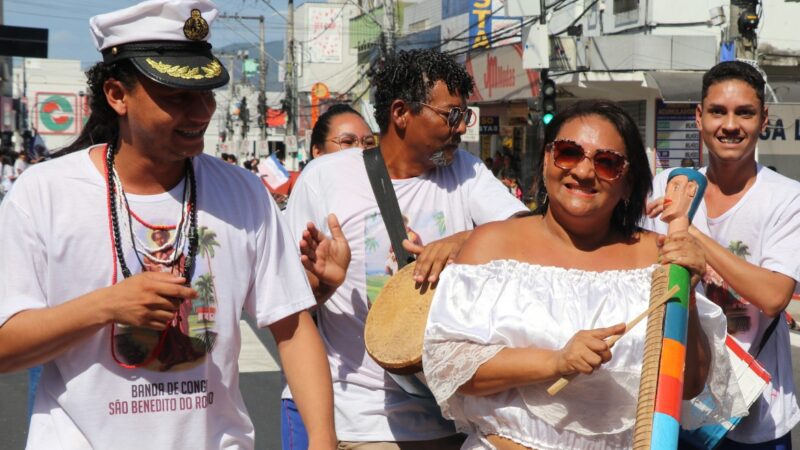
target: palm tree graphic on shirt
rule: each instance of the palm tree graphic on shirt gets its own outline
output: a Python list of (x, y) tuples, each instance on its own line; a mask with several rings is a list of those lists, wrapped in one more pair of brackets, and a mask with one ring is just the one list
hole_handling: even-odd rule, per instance
[[(735, 335), (750, 330), (752, 323), (751, 318), (748, 314), (747, 306), (749, 302), (743, 298), (730, 287), (728, 283), (724, 281), (714, 269), (709, 266), (706, 274), (703, 279), (707, 297), (722, 307), (727, 319), (728, 333)], [(727, 248), (730, 252), (741, 258), (745, 259), (751, 255), (748, 245), (740, 240), (730, 241)]]
[(216, 233), (203, 225), (198, 228), (198, 251), (206, 260), (208, 272), (196, 278), (192, 286), (198, 291), (198, 298), (193, 304), (193, 319), (192, 335), (203, 339), (207, 351), (212, 350), (216, 337), (214, 329), (217, 307), (218, 295), (216, 289), (211, 260), (215, 255), (215, 249), (220, 246)]

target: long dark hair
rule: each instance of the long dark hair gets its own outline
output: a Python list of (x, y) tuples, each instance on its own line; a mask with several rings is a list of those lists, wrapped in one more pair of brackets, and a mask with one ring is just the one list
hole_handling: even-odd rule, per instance
[(116, 143), (119, 133), (119, 123), (117, 113), (111, 108), (106, 99), (103, 89), (104, 83), (109, 79), (115, 79), (119, 81), (128, 89), (132, 89), (137, 83), (136, 75), (137, 71), (129, 60), (123, 60), (109, 65), (102, 62), (98, 62), (86, 72), (87, 78), (87, 93), (91, 113), (88, 120), (80, 134), (75, 141), (55, 153), (52, 157), (58, 157), (101, 143)]
[[(615, 103), (607, 100), (585, 100), (576, 102), (557, 114), (553, 120), (546, 128), (544, 144), (546, 145), (554, 140), (565, 123), (576, 118), (591, 116), (599, 116), (609, 121), (624, 139), (629, 166), (625, 179), (629, 186), (631, 194), (627, 202), (621, 200), (614, 208), (611, 220), (612, 228), (618, 230), (627, 238), (632, 237), (634, 233), (640, 230), (639, 223), (644, 213), (646, 200), (651, 190), (652, 176), (647, 159), (646, 152), (636, 123), (624, 110)], [(543, 174), (544, 148), (541, 157), (537, 162), (534, 173), (534, 193), (537, 206), (533, 214), (544, 214), (548, 208), (546, 191)]]

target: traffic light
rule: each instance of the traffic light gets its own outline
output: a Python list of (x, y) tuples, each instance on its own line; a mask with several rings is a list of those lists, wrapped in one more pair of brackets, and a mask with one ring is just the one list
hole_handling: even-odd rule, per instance
[(552, 121), (556, 113), (556, 85), (554, 81), (548, 77), (548, 71), (545, 69), (540, 72), (540, 109), (542, 122), (546, 125)]
[(249, 111), (247, 105), (247, 101), (246, 97), (242, 97), (239, 110), (239, 117), (242, 123), (241, 132), (242, 138), (246, 137), (249, 130)]
[(258, 120), (259, 127), (263, 132), (266, 127), (267, 111), (266, 98), (265, 94), (262, 90), (258, 96), (258, 102), (257, 106)]

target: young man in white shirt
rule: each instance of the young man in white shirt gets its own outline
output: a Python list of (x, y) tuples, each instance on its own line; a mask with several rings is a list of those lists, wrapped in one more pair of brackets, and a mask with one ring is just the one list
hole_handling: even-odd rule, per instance
[(90, 19), (93, 38), (104, 59), (88, 71), (92, 114), (79, 140), (55, 159), (29, 168), (0, 207), (0, 371), (8, 372), (44, 363), (28, 435), (27, 449), (220, 448), (254, 448), (254, 430), (238, 386), (239, 325), (243, 309), (273, 333), (290, 384), (309, 429), (311, 449), (334, 449), (331, 383), (322, 343), (306, 308), (316, 304), (298, 254), (277, 207), (265, 193), (257, 177), (203, 153), (203, 135), (216, 107), (212, 90), (226, 84), (230, 77), (207, 43), (210, 25), (219, 13), (209, 0), (151, 0)]
[[(308, 223), (324, 223), (328, 214), (334, 213), (338, 218), (351, 249), (352, 257), (344, 283), (335, 291), (311, 278), (318, 298), (334, 294), (318, 308), (318, 325), (327, 349), (333, 380), (335, 404), (335, 421), (341, 449), (442, 449), (459, 448), (463, 438), (456, 434), (452, 424), (442, 419), (435, 401), (410, 396), (366, 354), (363, 337), (365, 321), (369, 305), (388, 279), (393, 255), (388, 235), (367, 175), (361, 149), (354, 148), (316, 159), (306, 167), (295, 186), (287, 208), (287, 219), (297, 241), (306, 231), (317, 232)], [(507, 218), (527, 210), (492, 174), (481, 160), (458, 148), (461, 136), (474, 118), (465, 103), (473, 89), (473, 80), (466, 71), (448, 56), (435, 50), (415, 50), (391, 55), (373, 79), (376, 90), (376, 119), (381, 130), (380, 149), (395, 191), (409, 238), (402, 243), (407, 250), (418, 255), (415, 276), (418, 281), (435, 281), (447, 262), (453, 258), (476, 225)]]
[[(743, 61), (721, 62), (703, 76), (702, 103), (696, 108), (696, 123), (709, 154), (709, 166), (701, 170), (708, 178), (708, 185), (690, 231), (704, 248), (709, 269), (703, 283), (706, 295), (722, 307), (728, 319), (728, 331), (749, 350), (772, 376), (771, 384), (751, 408), (750, 413), (728, 436), (719, 449), (764, 449), (777, 450), (791, 448), (790, 430), (800, 421), (800, 413), (794, 391), (788, 328), (781, 314), (790, 301), (800, 274), (800, 184), (778, 174), (755, 162), (755, 152), (760, 133), (768, 126), (768, 110), (764, 100), (765, 82), (758, 70)], [(656, 175), (653, 184), (653, 197), (663, 196), (669, 170)], [(663, 210), (663, 197), (648, 203), (648, 217), (657, 218)], [(647, 227), (663, 233), (663, 222), (651, 221)], [(767, 332), (774, 320), (776, 324), (771, 333)]]

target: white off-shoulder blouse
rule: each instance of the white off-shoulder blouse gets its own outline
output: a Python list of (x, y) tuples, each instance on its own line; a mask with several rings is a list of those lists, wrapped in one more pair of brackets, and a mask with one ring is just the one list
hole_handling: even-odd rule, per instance
[[(597, 450), (630, 448), (644, 347), (646, 320), (640, 323), (614, 345), (612, 359), (591, 375), (578, 375), (556, 396), (545, 393), (551, 382), (528, 385), (487, 396), (460, 395), (456, 390), (473, 376), (478, 367), (504, 348), (534, 347), (554, 350), (562, 348), (578, 330), (606, 327), (629, 321), (648, 308), (652, 273), (657, 267), (597, 272), (534, 265), (511, 260), (500, 260), (481, 265), (451, 265), (443, 272), (433, 300), (425, 333), (423, 362), (426, 379), (446, 417), (454, 420), (459, 430), (470, 435), (463, 449), (493, 448), (484, 436), (496, 434), (538, 450)], [(703, 396), (710, 395), (718, 406), (713, 415), (706, 417), (682, 417), (683, 427), (692, 428), (746, 412), (738, 387), (732, 379), (730, 364), (725, 348), (726, 322), (721, 309), (698, 295), (698, 311), (712, 351), (712, 367)]]

